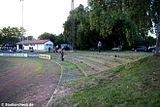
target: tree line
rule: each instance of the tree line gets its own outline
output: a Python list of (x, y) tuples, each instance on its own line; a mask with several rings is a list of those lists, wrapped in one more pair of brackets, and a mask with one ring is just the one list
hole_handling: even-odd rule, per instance
[[(34, 40), (36, 39), (32, 36), (25, 36), (21, 33), (24, 33), (25, 35), (26, 30), (24, 28), (20, 27), (21, 28), (16, 27), (12, 27), (8, 26), (9, 27), (4, 27), (1, 29), (0, 30), (0, 47), (11, 46), (11, 47), (15, 47), (17, 42), (26, 40)], [(58, 37), (57, 35), (45, 32), (43, 34), (39, 35), (38, 39), (42, 40), (45, 39), (51, 40), (53, 42), (57, 44), (59, 44), (63, 43), (62, 35), (61, 33)]]
[(20, 33), (22, 32), (22, 28), (12, 27), (5, 27), (1, 29), (0, 30), (0, 43), (2, 46), (8, 44), (13, 44), (14, 46), (15, 42), (16, 42), (20, 41), (18, 40), (22, 38), (19, 36), (23, 34)]
[[(63, 24), (64, 30), (63, 34), (57, 35), (45, 32), (37, 37), (40, 39), (49, 39), (53, 42), (57, 44), (66, 43), (74, 45), (76, 49), (87, 50), (93, 48), (97, 48), (98, 41), (101, 41), (104, 49), (112, 49), (110, 48), (121, 46), (125, 49), (130, 49), (138, 45), (144, 45), (148, 46), (155, 45), (160, 48), (160, 0), (88, 0), (88, 6), (86, 7), (80, 5), (72, 11), (70, 13), (67, 19)], [(22, 28), (9, 27), (5, 27), (2, 29), (0, 29), (0, 44), (6, 43), (8, 42), (12, 42), (16, 43), (18, 41), (26, 38), (21, 36), (22, 34), (22, 30), (26, 31)], [(148, 35), (148, 31), (153, 32), (155, 28), (156, 35), (157, 39), (154, 38)], [(33, 39), (32, 35), (29, 39)], [(159, 48), (157, 48), (157, 53), (158, 51)]]
[(19, 27), (13, 27), (7, 26), (9, 27), (4, 27), (1, 29), (0, 30), (0, 43), (1, 47), (5, 47), (6, 45), (9, 46), (15, 47), (17, 42), (24, 40), (32, 40), (35, 38), (33, 36), (29, 36), (25, 37), (22, 33), (25, 33), (26, 31), (23, 27), (17, 28)]
[[(111, 49), (113, 47), (123, 46), (124, 49), (129, 49), (137, 45), (145, 45), (147, 46), (156, 44), (155, 41), (156, 41), (153, 37), (149, 36), (148, 35), (148, 31), (153, 32), (153, 28), (155, 28), (156, 34), (156, 36), (160, 38), (160, 34), (157, 32), (160, 32), (159, 25), (160, 27), (160, 0), (88, 0), (89, 7), (85, 7), (81, 5), (70, 12), (70, 14), (67, 19), (67, 20), (64, 24), (64, 30), (63, 35), (64, 41), (69, 43), (73, 43), (77, 49), (88, 49), (93, 47), (94, 48), (96, 47), (99, 40), (103, 42), (103, 48), (107, 49)], [(159, 47), (160, 47), (159, 43), (160, 39), (157, 39), (157, 45)], [(73, 29), (72, 27), (73, 25), (74, 27)], [(74, 32), (73, 31), (74, 28)]]

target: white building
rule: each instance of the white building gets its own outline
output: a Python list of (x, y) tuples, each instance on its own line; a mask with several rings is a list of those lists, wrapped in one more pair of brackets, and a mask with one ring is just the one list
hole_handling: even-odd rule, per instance
[(24, 50), (28, 50), (41, 51), (48, 51), (53, 49), (54, 43), (49, 40), (24, 40), (26, 41), (21, 41), (17, 43), (17, 50), (22, 49), (22, 46)]

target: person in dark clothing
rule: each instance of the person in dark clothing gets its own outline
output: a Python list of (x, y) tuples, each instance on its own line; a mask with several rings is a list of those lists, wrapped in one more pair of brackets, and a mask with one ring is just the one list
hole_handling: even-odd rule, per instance
[(64, 61), (64, 52), (62, 48), (61, 51), (61, 60)]
[(50, 46), (48, 49), (49, 53), (51, 50)]

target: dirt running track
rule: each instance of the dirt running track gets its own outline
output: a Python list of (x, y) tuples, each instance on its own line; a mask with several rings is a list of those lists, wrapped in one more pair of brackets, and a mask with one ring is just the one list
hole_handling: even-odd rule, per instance
[(53, 62), (47, 60), (33, 59), (12, 58), (4, 58), (0, 57), (0, 103), (33, 103), (34, 105), (34, 107), (41, 107), (45, 106), (45, 105), (51, 96), (51, 95), (56, 87), (57, 84), (59, 79), (60, 73), (60, 67), (56, 64)]

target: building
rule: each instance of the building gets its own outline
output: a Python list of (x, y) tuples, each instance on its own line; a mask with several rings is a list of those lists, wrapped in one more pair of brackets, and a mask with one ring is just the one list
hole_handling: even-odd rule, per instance
[(24, 40), (26, 41), (21, 41), (15, 44), (17, 44), (17, 50), (21, 50), (23, 47), (24, 50), (28, 50), (41, 51), (49, 51), (53, 49), (54, 45), (54, 43), (49, 40)]

